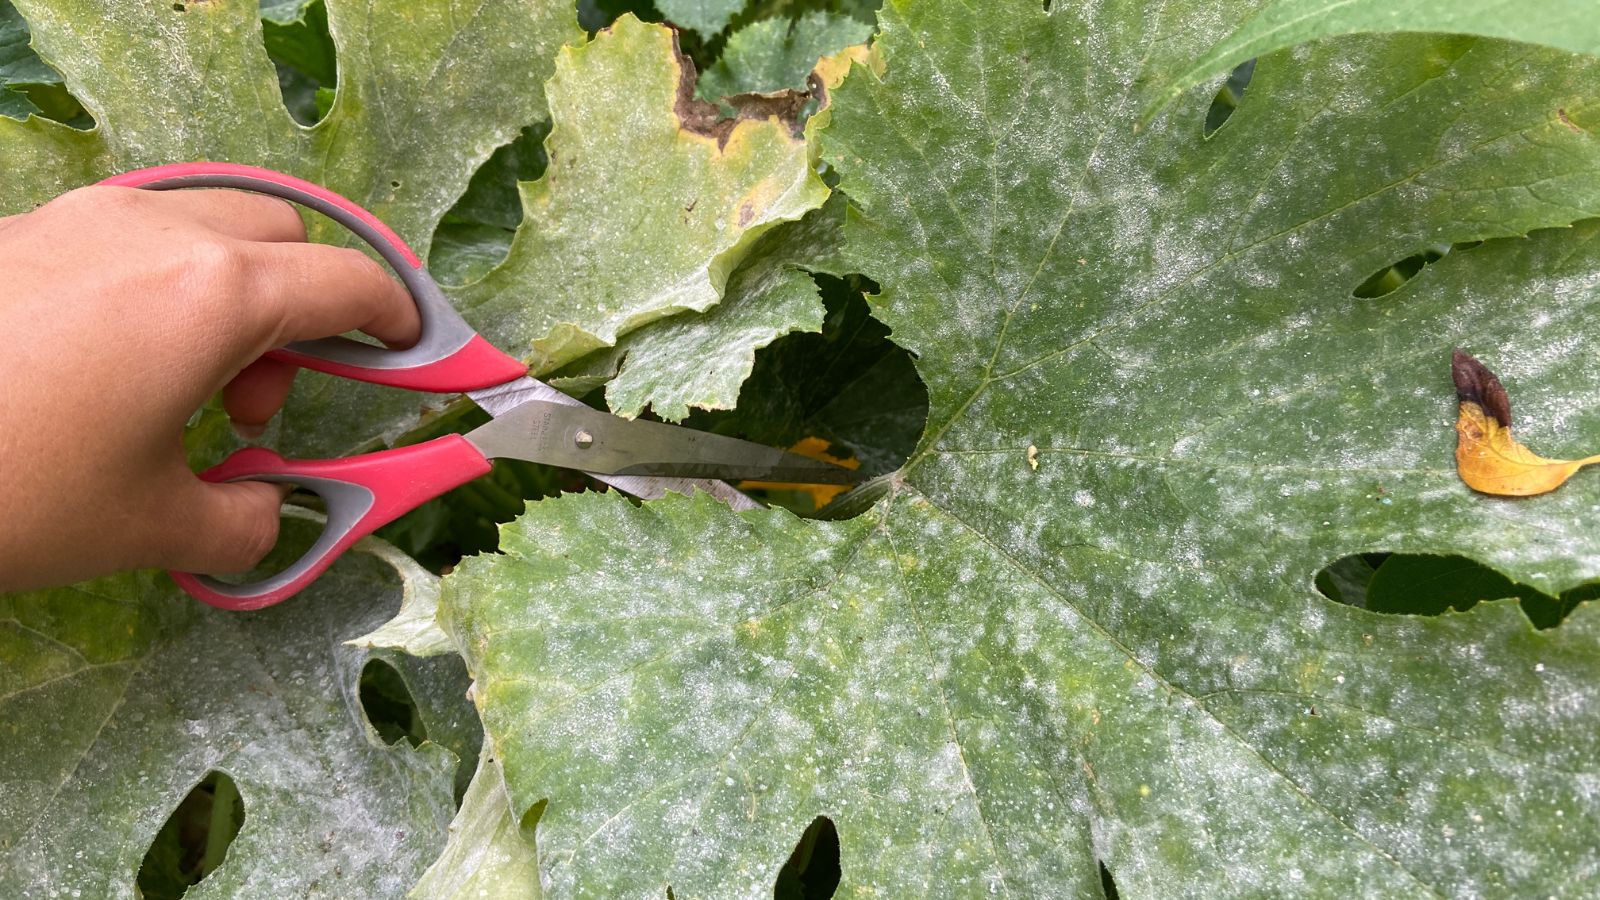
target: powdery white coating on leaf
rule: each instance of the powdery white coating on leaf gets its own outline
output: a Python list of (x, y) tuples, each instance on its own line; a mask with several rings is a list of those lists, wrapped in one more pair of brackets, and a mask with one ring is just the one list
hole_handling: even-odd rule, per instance
[[(226, 862), (189, 896), (397, 896), (410, 886), (443, 845), (457, 758), (438, 744), (386, 746), (364, 718), (357, 689), (366, 654), (341, 642), (374, 626), (398, 598), (392, 570), (372, 556), (352, 554), (303, 595), (288, 603), (252, 614), (212, 610), (179, 593), (165, 576), (146, 574), (104, 579), (68, 589), (0, 597), (0, 784), (0, 894), (30, 897), (133, 897), (135, 874), (152, 839), (180, 800), (210, 770), (224, 771), (237, 783), (245, 806), (245, 826), (229, 849)], [(422, 670), (407, 670), (431, 734), (443, 735), (448, 714), (433, 707)]]
[[(927, 434), (882, 505), (849, 523), (805, 523), (779, 512), (730, 513), (705, 500), (671, 499), (636, 509), (606, 496), (543, 502), (504, 534), (505, 557), (474, 560), (447, 579), (443, 603), (461, 637), (517, 811), (548, 800), (540, 836), (552, 894), (760, 896), (804, 824), (825, 814), (839, 827), (845, 892), (1098, 896), (1101, 860), (1128, 896), (1324, 894), (1338, 896), (1590, 895), (1600, 879), (1594, 763), (1600, 714), (1600, 611), (1581, 605), (1560, 628), (1537, 633), (1508, 602), (1428, 619), (1380, 615), (1323, 600), (1310, 581), (1330, 560), (1369, 550), (1468, 554), (1551, 593), (1600, 574), (1593, 532), (1600, 482), (1580, 478), (1548, 497), (1510, 504), (1474, 498), (1453, 474), (1449, 348), (1494, 347), (1495, 359), (1570, 358), (1518, 378), (1577, 444), (1600, 444), (1600, 374), (1581, 361), (1599, 298), (1600, 228), (1590, 224), (1494, 241), (1600, 214), (1600, 145), (1563, 125), (1554, 109), (1580, 109), (1596, 62), (1524, 46), (1434, 36), (1347, 39), (1260, 58), (1246, 101), (1219, 132), (1203, 136), (1206, 90), (1141, 128), (1138, 84), (1215, 43), (1244, 13), (1239, 4), (999, 2), (903, 0), (881, 13), (882, 77), (860, 66), (836, 93), (823, 149), (851, 203), (846, 256), (885, 289), (878, 310), (917, 359), (933, 401)], [(1381, 302), (1350, 295), (1373, 271), (1430, 244), (1490, 239), (1440, 261)]]

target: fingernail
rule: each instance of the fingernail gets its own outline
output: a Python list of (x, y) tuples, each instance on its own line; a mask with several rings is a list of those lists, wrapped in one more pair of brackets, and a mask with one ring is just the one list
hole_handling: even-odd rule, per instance
[(264, 433), (266, 428), (265, 424), (250, 424), (233, 421), (232, 427), (236, 435), (243, 441), (252, 442), (260, 438)]

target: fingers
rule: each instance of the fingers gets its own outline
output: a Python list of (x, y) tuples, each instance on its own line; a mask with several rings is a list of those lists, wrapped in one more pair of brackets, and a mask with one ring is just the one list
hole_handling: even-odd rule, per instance
[(358, 250), (319, 244), (282, 243), (250, 245), (256, 264), (265, 308), (273, 313), (268, 326), (276, 329), (276, 346), (292, 341), (327, 337), (354, 330), (364, 331), (391, 346), (405, 347), (415, 342), (420, 334), (420, 320), (415, 302), (405, 288), (381, 265)]
[(282, 407), (291, 389), (298, 367), (266, 358), (260, 358), (246, 367), (222, 389), (223, 406), (230, 417), (236, 432), (245, 440), (253, 440), (261, 435), (267, 423)]
[(303, 242), (306, 238), (305, 225), (294, 205), (283, 199), (266, 195), (226, 189), (190, 189), (158, 191), (123, 187), (93, 186), (82, 190), (89, 192), (126, 192), (139, 207), (155, 215), (196, 224), (222, 235), (240, 240), (268, 242)]
[(167, 568), (204, 574), (229, 574), (247, 571), (259, 563), (274, 546), (278, 537), (280, 508), (288, 486), (259, 482), (241, 482), (225, 484), (206, 484), (186, 472), (185, 485), (174, 498), (174, 533), (168, 534), (157, 564)]

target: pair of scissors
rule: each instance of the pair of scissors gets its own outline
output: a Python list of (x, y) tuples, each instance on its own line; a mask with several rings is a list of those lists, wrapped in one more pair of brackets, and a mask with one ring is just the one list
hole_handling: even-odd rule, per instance
[(675, 492), (707, 491), (741, 509), (760, 505), (719, 479), (747, 479), (816, 484), (857, 484), (867, 478), (854, 470), (758, 444), (657, 422), (624, 419), (592, 408), (529, 376), (524, 363), (496, 348), (457, 314), (415, 253), (381, 220), (355, 203), (318, 185), (272, 170), (236, 164), (200, 162), (140, 169), (111, 178), (102, 183), (148, 189), (229, 188), (277, 196), (321, 213), (360, 237), (389, 264), (418, 304), (422, 336), (412, 348), (394, 350), (343, 337), (297, 342), (269, 353), (272, 358), (344, 378), (422, 392), (464, 393), (494, 419), (467, 434), (451, 434), (420, 444), (333, 460), (295, 460), (261, 448), (242, 449), (200, 476), (210, 482), (253, 480), (293, 484), (322, 496), (328, 521), (319, 539), (297, 561), (275, 575), (251, 583), (232, 584), (199, 574), (173, 572), (174, 580), (195, 599), (224, 609), (251, 610), (282, 602), (312, 583), (358, 540), (431, 499), (489, 472), (493, 458), (514, 458), (583, 471), (627, 493), (649, 499)]

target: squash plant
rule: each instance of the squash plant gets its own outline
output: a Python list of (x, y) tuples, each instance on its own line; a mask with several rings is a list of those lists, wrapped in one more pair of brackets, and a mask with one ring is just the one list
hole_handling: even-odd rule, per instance
[[(1595, 318), (1600, 292), (1600, 20), (1589, 1), (1251, 0), (888, 0), (866, 28), (861, 2), (658, 2), (718, 87), (701, 89), (668, 29), (606, 4), (527, 0), (445, 3), (16, 0), (0, 36), (31, 33), (31, 53), (0, 117), (0, 207), (9, 213), (121, 169), (199, 157), (266, 165), (324, 183), (373, 209), (458, 282), (451, 295), (476, 326), (556, 384), (638, 412), (785, 442), (818, 435), (885, 476), (807, 519), (782, 508), (737, 514), (703, 496), (638, 503), (595, 491), (537, 500), (442, 576), (418, 564), (462, 519), (444, 506), (370, 543), (298, 599), (249, 615), (200, 608), (152, 572), (0, 600), (0, 894), (130, 897), (174, 808), (213, 771), (212, 807), (242, 798), (243, 828), (190, 896), (1171, 896), (1588, 896), (1600, 891), (1600, 615), (1586, 599), (1600, 573), (1600, 483), (1589, 472), (1538, 498), (1476, 495), (1455, 474), (1451, 350), (1461, 346), (1498, 372), (1517, 405), (1519, 437), (1556, 456), (1583, 457), (1600, 444)], [(335, 454), (455, 425), (460, 409), (307, 375), (267, 442), (289, 453)], [(380, 662), (389, 692), (410, 695), (409, 741), (386, 742), (371, 720)], [(214, 410), (198, 414), (188, 436), (197, 465), (231, 448)], [(871, 32), (871, 44), (821, 61), (804, 97), (726, 97), (799, 85), (807, 67)], [(274, 66), (324, 34), (337, 67)], [(60, 120), (39, 115), (33, 86), (59, 76)], [(17, 40), (1, 40), (0, 79), (20, 70)], [(507, 480), (503, 490), (550, 494), (553, 483)], [(284, 552), (316, 528), (294, 518)]]

